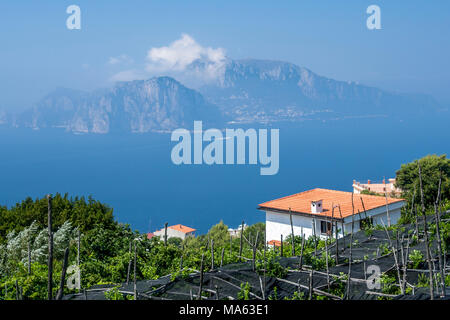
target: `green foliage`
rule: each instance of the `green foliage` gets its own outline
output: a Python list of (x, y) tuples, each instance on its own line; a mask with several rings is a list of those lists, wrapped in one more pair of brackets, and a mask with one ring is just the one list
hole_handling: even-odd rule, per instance
[(428, 275), (427, 275), (423, 273), (419, 273), (418, 277), (418, 281), (417, 286), (420, 287), (429, 287), (429, 279)]
[(343, 273), (341, 271), (339, 276), (332, 276), (333, 278), (333, 282), (330, 288), (330, 293), (337, 296), (344, 297), (344, 296), (346, 292), (346, 282), (344, 281), (348, 279), (348, 275)]
[(270, 296), (269, 294), (268, 300), (278, 300), (277, 286), (276, 288), (276, 285), (273, 289), (273, 292)]
[(293, 295), (290, 298), (286, 296), (285, 298), (284, 296), (284, 300), (306, 300), (306, 298), (304, 292), (294, 291)]
[(125, 298), (123, 294), (119, 291), (119, 287), (113, 287), (105, 292), (105, 298), (108, 300), (125, 300)]
[(214, 245), (217, 246), (223, 246), (229, 242), (229, 239), (228, 226), (223, 223), (223, 221), (220, 221), (219, 223), (215, 225), (209, 230), (208, 235), (210, 240), (214, 240)]
[(379, 252), (380, 256), (386, 255), (390, 253), (392, 251), (389, 249), (389, 245), (387, 243), (384, 243), (380, 244), (378, 248), (380, 249)]
[(237, 295), (237, 299), (240, 300), (249, 300), (249, 298), (250, 286), (248, 282), (244, 283), (246, 284), (242, 283), (241, 282), (240, 288), (241, 288)]
[(366, 189), (364, 191), (363, 189), (360, 193), (362, 194), (369, 195), (381, 196), (384, 196), (384, 194), (377, 193)]
[[(108, 227), (114, 225), (113, 210), (106, 205), (99, 202), (90, 197), (87, 200), (83, 197), (69, 198), (68, 194), (62, 195), (58, 193), (53, 198), (52, 202), (53, 212), (53, 227), (56, 229), (60, 228), (64, 222), (69, 221), (72, 226), (79, 227), (82, 233), (85, 233), (97, 225), (101, 225)], [(23, 201), (10, 208), (0, 207), (0, 243), (5, 242), (7, 234), (12, 231), (19, 232), (30, 225), (35, 221), (38, 228), (43, 230), (47, 225), (48, 206), (46, 197), (34, 200), (29, 197)]]
[[(438, 155), (428, 155), (418, 160), (421, 166), (424, 198), (425, 208), (432, 207), (436, 198), (440, 174), (442, 171), (442, 184), (441, 191), (443, 201), (450, 199), (450, 159), (446, 159), (446, 155), (436, 156)], [(403, 192), (402, 196), (406, 198), (410, 204), (413, 195), (414, 186), (416, 188), (416, 197), (415, 204), (420, 203), (419, 179), (418, 170), (418, 162), (415, 161), (410, 163), (402, 165), (400, 169), (396, 173), (396, 186), (400, 188)]]
[(398, 283), (396, 277), (392, 275), (387, 274), (383, 274), (380, 279), (381, 284), (382, 288), (382, 292), (388, 294), (400, 294), (400, 289), (397, 285)]
[(259, 234), (258, 237), (258, 241), (257, 248), (261, 249), (264, 245), (264, 243), (265, 223), (259, 222), (257, 223), (249, 226), (245, 229), (244, 230), (244, 236), (248, 239), (249, 239), (253, 244), (256, 237), (257, 233)]
[[(13, 273), (19, 263), (26, 265), (28, 264), (28, 245), (30, 248), (30, 253), (31, 261), (34, 262), (46, 263), (48, 251), (48, 232), (47, 228), (39, 230), (36, 222), (33, 222), (30, 226), (17, 233), (14, 231), (8, 233), (6, 243), (0, 246), (0, 252), (2, 253), (0, 257), (0, 274)], [(69, 241), (74, 231), (71, 225), (67, 220), (53, 235), (54, 244), (53, 245), (53, 252), (55, 259), (59, 260), (63, 258), (64, 252), (69, 245)]]
[(287, 272), (286, 268), (283, 267), (279, 262), (279, 257), (273, 250), (267, 252), (266, 257), (266, 262), (264, 266), (264, 260), (257, 261), (256, 265), (257, 269), (266, 269), (266, 275), (269, 276), (274, 277), (283, 278), (286, 276)]
[(180, 239), (182, 238), (172, 237), (167, 240), (168, 244), (178, 247), (181, 247), (182, 243), (182, 239)]
[(413, 250), (409, 255), (409, 260), (411, 260), (413, 264), (413, 269), (417, 269), (420, 265), (423, 261), (424, 263), (424, 258), (422, 252), (418, 250)]

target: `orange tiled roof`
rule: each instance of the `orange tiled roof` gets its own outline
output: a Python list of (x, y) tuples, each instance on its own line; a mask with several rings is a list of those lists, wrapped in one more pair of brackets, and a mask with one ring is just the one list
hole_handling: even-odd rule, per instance
[(179, 224), (171, 226), (167, 227), (184, 233), (188, 233), (196, 231), (197, 230), (192, 228)]
[[(259, 204), (259, 209), (274, 209), (289, 212), (290, 208), (292, 213), (303, 213), (312, 215), (332, 217), (332, 205), (337, 206), (339, 204), (343, 218), (347, 217), (352, 215), (352, 193), (350, 192), (332, 190), (317, 188)], [(386, 198), (379, 196), (359, 194), (354, 194), (353, 197), (354, 209), (354, 213), (357, 214), (359, 209), (361, 213), (364, 211), (360, 197), (363, 200), (365, 209), (369, 210), (386, 205)], [(311, 213), (311, 201), (316, 201), (319, 200), (323, 200), (323, 212), (319, 213)], [(388, 197), (388, 203), (390, 204), (404, 201), (404, 199), (392, 198)], [(339, 208), (334, 208), (334, 218), (340, 218)]]
[(277, 246), (275, 247), (280, 247), (281, 245), (281, 241), (279, 240), (270, 240), (269, 242), (268, 240), (268, 245)]

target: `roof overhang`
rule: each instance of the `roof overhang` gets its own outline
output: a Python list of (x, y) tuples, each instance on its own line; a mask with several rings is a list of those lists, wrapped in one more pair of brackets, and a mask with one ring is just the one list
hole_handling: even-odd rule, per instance
[(263, 211), (268, 211), (277, 213), (290, 214), (294, 215), (307, 217), (312, 218), (317, 218), (322, 220), (335, 221), (340, 221), (344, 220), (336, 216), (335, 218), (318, 214), (309, 213), (303, 212), (285, 210), (267, 207), (262, 207), (260, 206), (256, 209)]
[[(268, 211), (278, 213), (295, 215), (324, 220), (331, 221), (341, 221), (345, 223), (351, 222), (353, 216), (359, 217), (359, 213), (360, 215), (365, 217), (364, 212), (359, 212), (361, 213), (356, 212), (352, 215), (341, 218), (338, 216), (332, 217), (325, 215), (303, 212), (294, 211), (290, 210), (286, 210), (268, 207), (258, 206), (257, 209), (263, 211)], [(386, 204), (381, 206), (377, 207), (367, 210), (366, 211), (366, 215), (370, 217), (386, 212)], [(395, 210), (400, 208), (404, 206), (407, 201), (403, 200), (388, 204), (389, 210)]]

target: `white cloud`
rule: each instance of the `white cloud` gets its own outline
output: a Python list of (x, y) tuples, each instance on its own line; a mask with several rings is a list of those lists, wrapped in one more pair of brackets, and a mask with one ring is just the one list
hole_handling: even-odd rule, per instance
[(133, 59), (126, 55), (127, 54), (123, 54), (116, 57), (110, 57), (108, 61), (108, 64), (112, 65), (125, 64), (129, 64), (133, 63)]
[[(174, 41), (167, 46), (157, 47), (150, 48), (147, 53), (145, 63), (143, 70), (124, 70), (114, 75), (110, 80), (115, 81), (126, 81), (149, 78), (153, 76), (170, 76), (175, 78), (184, 84), (190, 87), (197, 87), (211, 81), (217, 80), (223, 73), (226, 60), (225, 50), (221, 48), (204, 47), (197, 43), (189, 34), (182, 34), (180, 38)], [(109, 58), (109, 64), (114, 65), (123, 64), (127, 62), (129, 57), (125, 55)]]
[(222, 64), (226, 58), (224, 49), (220, 48), (215, 49), (208, 47), (203, 47), (196, 42), (192, 37), (186, 34), (182, 34), (181, 38), (173, 42), (168, 46), (156, 48), (152, 48), (148, 51), (147, 58), (148, 63), (147, 66), (147, 70), (151, 72), (156, 70), (157, 71), (163, 70), (170, 71), (183, 71), (193, 62), (197, 60), (209, 64)]

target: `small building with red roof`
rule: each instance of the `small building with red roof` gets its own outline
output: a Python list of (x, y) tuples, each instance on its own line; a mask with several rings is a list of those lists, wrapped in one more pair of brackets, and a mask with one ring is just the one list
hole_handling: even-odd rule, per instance
[[(167, 237), (168, 239), (173, 237), (180, 238), (183, 240), (190, 236), (194, 236), (195, 234), (196, 229), (186, 226), (179, 224), (175, 224), (177, 225), (168, 226), (167, 229)], [(161, 239), (164, 239), (165, 233), (165, 228), (160, 229), (154, 232), (154, 235), (157, 236), (161, 237)]]
[(267, 241), (275, 240), (279, 241), (282, 234), (284, 239), (292, 233), (291, 220), (295, 235), (301, 236), (302, 232), (307, 238), (313, 235), (324, 237), (336, 234), (340, 237), (351, 232), (353, 223), (353, 231), (356, 232), (364, 228), (367, 224), (380, 225), (385, 224), (386, 226), (396, 224), (401, 216), (401, 208), (406, 204), (404, 199), (362, 194), (355, 194), (349, 192), (317, 188), (258, 204), (258, 209), (264, 211), (266, 215), (266, 237)]

